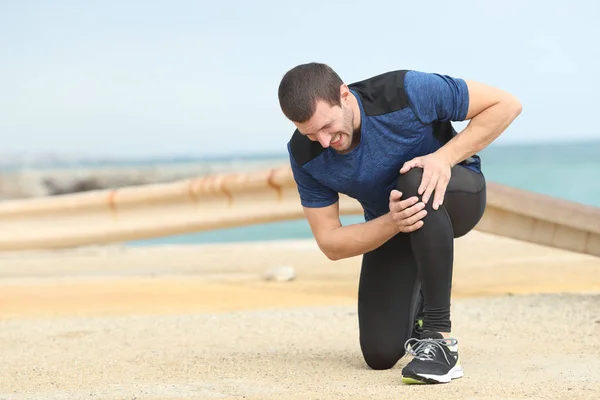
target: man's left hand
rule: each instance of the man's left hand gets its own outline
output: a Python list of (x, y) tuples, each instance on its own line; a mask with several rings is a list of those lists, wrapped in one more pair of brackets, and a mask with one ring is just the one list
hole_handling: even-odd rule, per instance
[(406, 162), (400, 170), (400, 173), (404, 174), (412, 168), (419, 167), (423, 169), (423, 174), (421, 183), (418, 189), (418, 194), (422, 196), (422, 201), (426, 205), (435, 189), (435, 195), (432, 207), (436, 211), (443, 202), (446, 189), (451, 176), (451, 171), (452, 165), (447, 159), (438, 153), (431, 153), (429, 155), (418, 157)]

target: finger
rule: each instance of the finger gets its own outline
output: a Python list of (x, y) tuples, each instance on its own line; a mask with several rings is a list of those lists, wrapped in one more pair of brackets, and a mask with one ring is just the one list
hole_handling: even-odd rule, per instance
[(442, 205), (446, 190), (448, 182), (448, 179), (444, 177), (445, 178), (440, 178), (437, 185), (435, 189), (435, 194), (433, 204), (433, 209), (437, 210), (441, 205)]
[(407, 219), (425, 208), (425, 204), (422, 202), (420, 202), (412, 206), (401, 211), (401, 218), (403, 219)]
[(414, 196), (409, 198), (398, 202), (398, 211), (401, 211), (410, 207), (416, 204), (419, 200), (417, 196)]
[(432, 177), (433, 173), (430, 169), (424, 169), (423, 172), (421, 183), (417, 191), (419, 195), (423, 195), (423, 194), (429, 183)]
[(422, 201), (427, 204), (434, 190), (437, 185), (439, 179), (439, 175), (436, 173), (432, 175), (432, 176), (428, 183), (422, 198)]
[(402, 174), (405, 173), (410, 170), (413, 166), (413, 161), (407, 161), (409, 162), (405, 162), (399, 172)]
[(423, 217), (424, 219), (427, 214), (427, 212), (426, 210), (422, 210), (407, 220), (406, 221), (406, 226), (413, 226), (419, 222), (420, 221), (422, 221), (424, 224)]
[(408, 233), (415, 231), (420, 228), (424, 225), (424, 221), (420, 220), (414, 224), (409, 226), (405, 226), (401, 228), (401, 232)]
[(390, 202), (390, 209), (393, 213), (398, 214), (398, 218), (401, 219), (406, 218), (405, 214), (404, 213), (409, 207), (417, 203), (419, 199), (415, 198), (412, 201), (411, 199), (398, 202)]
[(428, 184), (422, 199), (426, 205), (430, 198), (431, 200), (431, 196), (433, 193), (433, 191), (437, 185), (437, 184), (440, 179), (439, 175), (438, 174), (434, 174)]
[(403, 166), (400, 170), (400, 173), (405, 173), (409, 171), (412, 168), (419, 166), (421, 161), (419, 157), (418, 157), (406, 162), (405, 162)]
[(423, 219), (427, 214), (427, 210), (421, 210), (409, 217), (403, 220), (403, 224), (406, 226), (411, 226), (415, 224), (419, 221)]
[[(409, 224), (406, 220), (423, 209), (426, 206), (422, 203), (415, 204), (414, 206), (407, 208), (401, 208), (399, 203), (390, 203), (390, 209), (393, 219), (399, 228), (401, 228)], [(418, 201), (415, 196), (415, 201)]]
[(394, 189), (390, 192), (390, 196), (389, 200), (392, 201), (399, 201), (402, 196), (402, 192), (399, 191), (395, 189)]

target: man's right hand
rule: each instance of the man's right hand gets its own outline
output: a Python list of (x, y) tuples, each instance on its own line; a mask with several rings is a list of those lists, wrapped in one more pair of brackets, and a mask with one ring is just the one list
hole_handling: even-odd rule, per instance
[(422, 220), (426, 215), (425, 205), (423, 202), (419, 202), (416, 196), (401, 201), (402, 193), (395, 189), (390, 192), (389, 205), (390, 213), (399, 231), (407, 233), (412, 232), (422, 227), (424, 222)]

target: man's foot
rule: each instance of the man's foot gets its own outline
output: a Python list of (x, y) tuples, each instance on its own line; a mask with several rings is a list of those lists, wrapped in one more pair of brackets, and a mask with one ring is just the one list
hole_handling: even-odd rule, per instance
[(405, 349), (415, 356), (402, 370), (402, 382), (408, 384), (439, 383), (446, 383), (452, 380), (463, 376), (463, 371), (459, 359), (457, 345), (457, 340), (452, 338), (444, 339), (440, 333), (428, 331), (424, 331), (419, 339), (411, 338), (405, 344)]

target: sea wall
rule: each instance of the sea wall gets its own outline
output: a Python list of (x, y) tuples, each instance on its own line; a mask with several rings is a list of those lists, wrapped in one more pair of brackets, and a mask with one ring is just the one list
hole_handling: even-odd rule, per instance
[[(95, 244), (120, 242), (209, 230), (304, 218), (291, 168), (287, 166), (265, 170), (217, 174), (167, 183), (160, 183), (47, 197), (0, 201), (0, 221), (4, 229), (0, 233), (0, 250), (18, 250), (72, 247)], [(600, 256), (600, 208), (590, 206), (488, 182), (486, 210), (482, 219), (475, 229), (480, 231), (567, 250)], [(360, 203), (346, 196), (340, 195), (340, 214), (362, 214)]]

